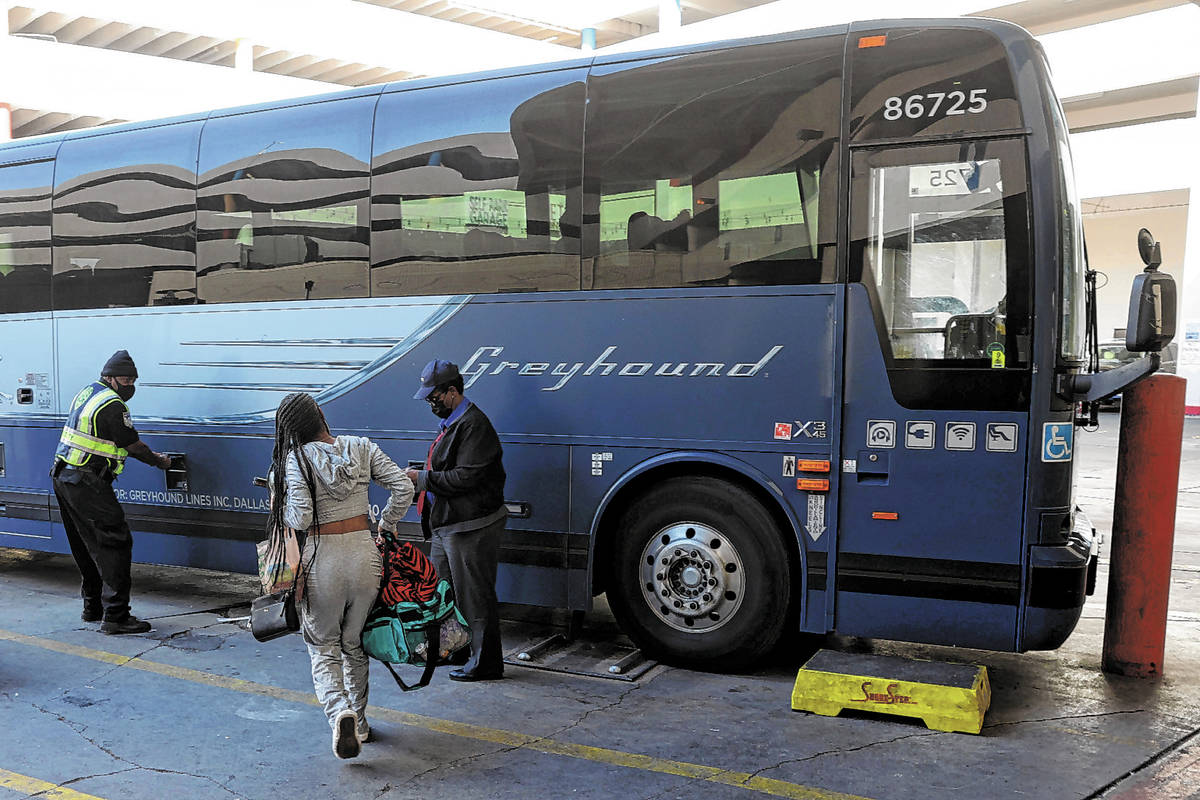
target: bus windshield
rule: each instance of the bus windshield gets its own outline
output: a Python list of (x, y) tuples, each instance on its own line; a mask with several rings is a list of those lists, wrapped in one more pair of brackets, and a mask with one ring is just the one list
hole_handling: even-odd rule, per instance
[(999, 365), (1003, 363), (1006, 303), (1006, 249), (1003, 190), (999, 158), (981, 158), (963, 161), (927, 163), (874, 168), (871, 173), (870, 200), (872, 233), (868, 255), (895, 359), (957, 359), (984, 358), (994, 344)]

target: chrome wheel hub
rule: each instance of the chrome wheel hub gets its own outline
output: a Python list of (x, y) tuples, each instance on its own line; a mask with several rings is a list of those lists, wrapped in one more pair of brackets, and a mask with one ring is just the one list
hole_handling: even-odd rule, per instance
[(670, 525), (651, 537), (642, 553), (639, 576), (644, 599), (653, 612), (670, 627), (684, 632), (705, 633), (721, 627), (736, 613), (742, 602), (745, 577), (740, 555), (719, 531), (701, 523), (681, 522)]

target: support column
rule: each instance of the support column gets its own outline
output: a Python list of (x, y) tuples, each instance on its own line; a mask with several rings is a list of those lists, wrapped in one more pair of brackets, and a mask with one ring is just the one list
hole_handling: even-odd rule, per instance
[(659, 0), (659, 33), (677, 30), (682, 26), (680, 4), (679, 0)]
[(253, 43), (245, 38), (240, 38), (236, 40), (235, 62), (235, 69), (249, 71), (253, 71), (254, 65)]
[(1106, 672), (1135, 677), (1160, 677), (1163, 671), (1182, 437), (1184, 388), (1181, 377), (1169, 375), (1153, 375), (1123, 391), (1110, 562), (1101, 668)]
[[(1180, 167), (1190, 171), (1188, 213), (1183, 258), (1183, 268), (1180, 275), (1175, 276), (1181, 290), (1177, 332), (1178, 360), (1177, 374), (1187, 379), (1185, 410), (1188, 415), (1200, 415), (1200, 159), (1185, 158), (1180, 160)], [(1200, 115), (1192, 118), (1191, 126), (1193, 133), (1189, 139), (1194, 142), (1200, 140)]]
[[(6, 103), (0, 103), (0, 142), (10, 141), (12, 137), (12, 115), (11, 106)], [(0, 23), (0, 51), (6, 50), (11, 37), (8, 14), (4, 12), (3, 19)]]

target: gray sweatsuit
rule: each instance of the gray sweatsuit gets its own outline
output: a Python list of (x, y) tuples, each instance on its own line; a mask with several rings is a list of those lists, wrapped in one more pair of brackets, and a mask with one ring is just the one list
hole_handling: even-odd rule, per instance
[[(306, 566), (305, 601), (301, 603), (302, 633), (310, 654), (314, 687), (332, 727), (339, 713), (350, 709), (356, 714), (360, 736), (368, 731), (364, 712), (368, 701), (368, 659), (361, 645), (361, 632), (379, 590), (382, 571), (382, 559), (369, 530), (337, 534), (308, 535), (301, 561)], [(310, 442), (303, 446), (303, 454), (312, 468), (316, 486), (316, 519), (323, 524), (369, 513), (367, 488), (372, 480), (390, 490), (391, 496), (381, 514), (380, 525), (392, 530), (410, 506), (414, 489), (405, 472), (366, 437), (338, 436), (334, 443)], [(313, 525), (313, 501), (294, 454), (289, 454), (286, 471), (287, 501), (284, 510), (284, 524), (300, 531)]]

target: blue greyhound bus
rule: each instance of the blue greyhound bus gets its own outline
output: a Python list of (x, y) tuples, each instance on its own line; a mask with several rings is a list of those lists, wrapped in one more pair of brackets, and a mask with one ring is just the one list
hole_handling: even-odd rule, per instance
[[(1064, 121), (1041, 49), (1025, 31), (1001, 21), (958, 19), (885, 21), (512, 70), (352, 89), (328, 95), (15, 141), (0, 147), (0, 545), (62, 553), (69, 551), (47, 473), (69, 402), (115, 349), (128, 348), (141, 370), (134, 422), (154, 449), (185, 454), (186, 469), (166, 474), (132, 461), (116, 486), (135, 533), (135, 560), (252, 572), (267, 505), (251, 480), (269, 464), (274, 408), (287, 391), (313, 392), (336, 432), (372, 436), (399, 463), (424, 457), (435, 421), (413, 395), (422, 365), (435, 356), (460, 363), (469, 397), (489, 413), (504, 443), (510, 517), (501, 552), (500, 599), (584, 611), (604, 592), (624, 629), (647, 653), (677, 663), (736, 670), (796, 634), (827, 632), (1008, 651), (1057, 648), (1076, 625), (1096, 556), (1091, 530), (1072, 513), (1072, 448), (1076, 401), (1085, 397), (1085, 266)], [(411, 509), (405, 535), (421, 537)]]

